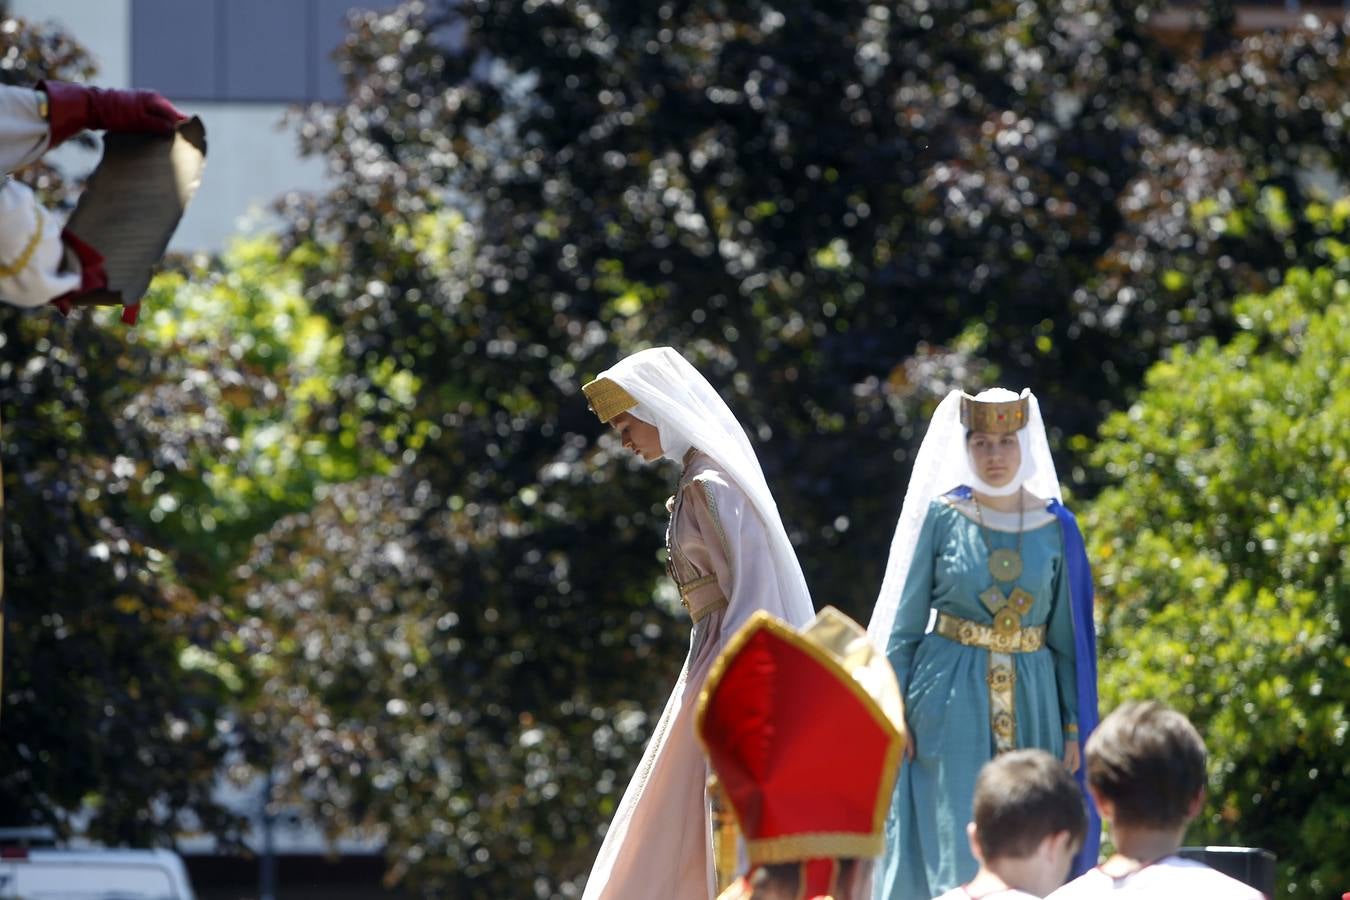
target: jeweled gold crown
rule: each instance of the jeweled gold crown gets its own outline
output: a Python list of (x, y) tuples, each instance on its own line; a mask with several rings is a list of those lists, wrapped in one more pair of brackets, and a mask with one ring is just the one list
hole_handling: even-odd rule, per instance
[(960, 419), (961, 423), (967, 431), (991, 433), (1009, 433), (1018, 431), (1027, 424), (1029, 412), (1029, 404), (1027, 395), (1005, 401), (981, 401), (972, 396), (963, 393), (961, 398)]
[(600, 377), (584, 385), (582, 389), (591, 409), (601, 421), (607, 423), (622, 413), (638, 405), (638, 401), (619, 384), (607, 378)]

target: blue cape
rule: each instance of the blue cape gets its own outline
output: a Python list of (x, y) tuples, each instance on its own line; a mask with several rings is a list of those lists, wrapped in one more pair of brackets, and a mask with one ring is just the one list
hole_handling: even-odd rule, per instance
[[(1071, 609), (1073, 614), (1076, 666), (1076, 680), (1080, 747), (1084, 746), (1099, 720), (1098, 705), (1095, 626), (1093, 614), (1094, 596), (1090, 569), (1082, 536), (1072, 513), (1058, 501), (1051, 501), (1049, 508), (1059, 521), (1063, 539)], [(1070, 877), (1076, 877), (1097, 865), (1101, 827), (1099, 815), (1086, 788), (1086, 757), (1083, 753), (1082, 763), (1076, 775), (1088, 812), (1089, 826), (1083, 847), (1075, 858)]]

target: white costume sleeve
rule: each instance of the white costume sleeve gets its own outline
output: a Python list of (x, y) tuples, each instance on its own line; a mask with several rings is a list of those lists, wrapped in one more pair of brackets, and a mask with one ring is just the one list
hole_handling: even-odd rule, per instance
[(794, 615), (789, 602), (781, 595), (773, 556), (765, 528), (756, 511), (740, 490), (727, 482), (719, 472), (700, 473), (693, 480), (691, 506), (709, 550), (709, 558), (723, 594), (728, 599), (728, 608), (722, 622), (721, 631), (724, 640), (729, 640), (757, 610), (765, 610), (782, 620)]
[(61, 238), (61, 224), (51, 212), (43, 208), (27, 185), (6, 178), (0, 185), (0, 300), (20, 307), (36, 307), (79, 287), (82, 275), (77, 264), (61, 272), (66, 250)]
[[(50, 211), (42, 207), (28, 187), (0, 174), (0, 259), (0, 300), (20, 307), (37, 307), (80, 286), (81, 272), (73, 257), (67, 271), (61, 271), (66, 252), (61, 237), (62, 222)], [(48, 126), (41, 112), (42, 92), (29, 89), (0, 85), (0, 166), (7, 173), (40, 157), (49, 145)]]
[(0, 84), (0, 172), (8, 173), (39, 158), (48, 148), (49, 139), (48, 124), (42, 112), (44, 98), (42, 93), (36, 90)]

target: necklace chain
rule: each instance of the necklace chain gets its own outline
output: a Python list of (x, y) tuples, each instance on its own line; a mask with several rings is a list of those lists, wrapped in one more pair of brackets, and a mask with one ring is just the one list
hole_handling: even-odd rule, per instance
[(974, 492), (970, 494), (975, 507), (981, 537), (986, 549), (989, 571), (996, 581), (1014, 582), (1020, 576), (1022, 569), (1022, 544), (1025, 510), (1025, 503), (1022, 493), (1023, 488), (1018, 488), (1018, 525), (1016, 550), (1010, 552), (1005, 549), (995, 551), (991, 545), (983, 518), (981, 505)]

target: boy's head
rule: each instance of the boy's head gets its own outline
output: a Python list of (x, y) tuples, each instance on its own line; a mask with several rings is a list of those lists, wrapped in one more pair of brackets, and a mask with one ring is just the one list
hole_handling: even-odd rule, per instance
[[(766, 864), (758, 868), (750, 878), (751, 900), (796, 900), (804, 895), (801, 863)], [(870, 893), (873, 869), (873, 860), (856, 858), (837, 858), (836, 862), (837, 868), (831, 887), (831, 896), (844, 900), (867, 897)]]
[(1089, 824), (1078, 786), (1061, 761), (1043, 750), (1020, 750), (997, 756), (981, 769), (975, 787), (973, 821), (969, 827), (972, 848), (984, 866), (1007, 879), (1007, 864), (1015, 864), (1031, 878), (1016, 887), (1044, 894), (1063, 883), (1076, 852), (1082, 845)]
[(1206, 780), (1206, 748), (1198, 732), (1185, 716), (1158, 701), (1126, 702), (1101, 721), (1086, 744), (1087, 781), (1104, 815), (1113, 825), (1157, 829), (1181, 829), (1198, 813)]

